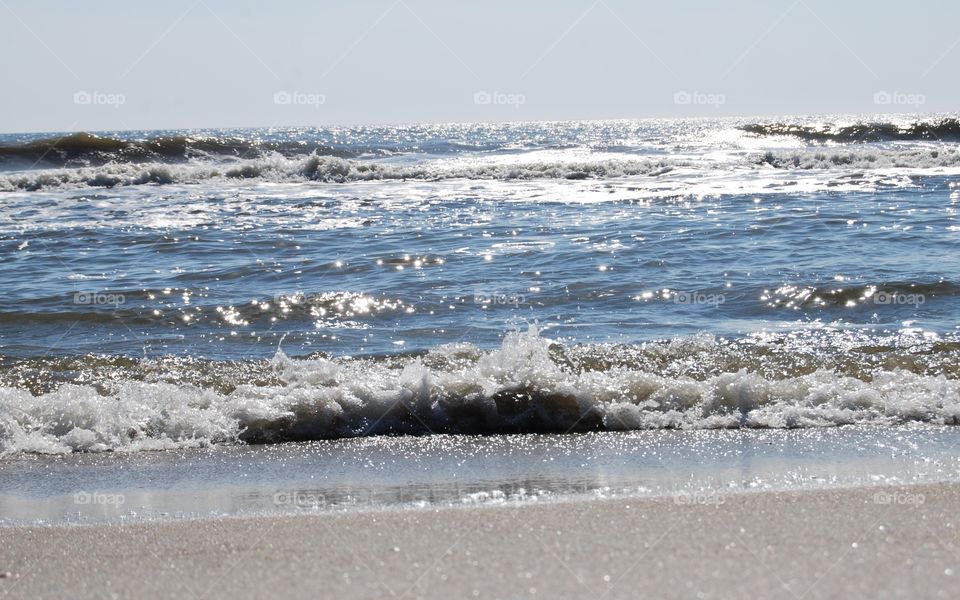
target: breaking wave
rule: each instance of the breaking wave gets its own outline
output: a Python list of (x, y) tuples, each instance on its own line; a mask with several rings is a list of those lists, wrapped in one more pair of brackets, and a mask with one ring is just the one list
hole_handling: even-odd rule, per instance
[(881, 169), (920, 169), (953, 168), (960, 166), (960, 149), (949, 147), (900, 149), (896, 150), (875, 148), (871, 148), (818, 150), (772, 151), (766, 152), (756, 160), (756, 165), (785, 169), (811, 170), (818, 169), (826, 170), (847, 168), (864, 170)]
[[(197, 359), (166, 358), (143, 362), (130, 358), (89, 357), (80, 377), (73, 359), (58, 359), (75, 380), (55, 385), (49, 373), (38, 376), (39, 363), (4, 368), (0, 392), (0, 454), (134, 451), (228, 443), (265, 443), (386, 434), (561, 432), (679, 428), (796, 428), (856, 424), (893, 425), (907, 423), (960, 424), (960, 342), (941, 341), (918, 348), (909, 345), (848, 340), (832, 352), (815, 359), (791, 347), (789, 338), (762, 344), (752, 341), (742, 347), (708, 337), (629, 347), (569, 347), (545, 338), (532, 325), (528, 331), (508, 333), (500, 348), (487, 352), (468, 344), (445, 345), (424, 354), (355, 359), (291, 358), (280, 351), (269, 361), (205, 364)], [(31, 389), (29, 376), (49, 389)]]
[(91, 186), (108, 187), (149, 184), (198, 183), (213, 179), (235, 180), (256, 179), (279, 182), (311, 181), (337, 183), (365, 181), (406, 180), (436, 181), (451, 179), (512, 180), (549, 179), (583, 179), (640, 175), (659, 175), (669, 171), (677, 165), (661, 160), (610, 160), (590, 162), (553, 162), (465, 164), (461, 166), (428, 163), (416, 165), (397, 165), (313, 155), (305, 158), (295, 159), (274, 155), (266, 158), (224, 164), (200, 163), (182, 165), (113, 163), (97, 167), (33, 171), (0, 176), (0, 191), (34, 191), (46, 188)]
[(901, 141), (960, 141), (960, 122), (954, 117), (931, 121), (920, 121), (907, 125), (885, 122), (859, 123), (843, 126), (817, 125), (804, 125), (782, 122), (749, 124), (741, 127), (743, 131), (760, 136), (790, 136), (812, 142), (838, 142), (843, 143)]
[(197, 184), (215, 180), (227, 181), (258, 180), (273, 182), (307, 182), (340, 183), (371, 181), (405, 181), (486, 180), (509, 181), (540, 180), (595, 180), (638, 176), (655, 177), (669, 174), (678, 169), (702, 169), (706, 175), (732, 169), (774, 168), (781, 170), (904, 169), (920, 171), (931, 169), (960, 167), (960, 148), (933, 148), (895, 149), (862, 148), (856, 149), (772, 151), (743, 158), (725, 165), (712, 163), (698, 165), (696, 161), (676, 159), (614, 159), (587, 161), (493, 162), (453, 163), (441, 161), (406, 165), (314, 155), (303, 158), (289, 158), (277, 155), (228, 163), (194, 162), (185, 164), (149, 164), (112, 163), (94, 167), (26, 171), (0, 175), (0, 192), (31, 191), (57, 188), (120, 187), (150, 184)]
[(0, 145), (0, 163), (15, 161), (36, 165), (57, 166), (92, 166), (113, 163), (185, 162), (197, 158), (254, 158), (273, 153), (289, 156), (310, 154), (349, 157), (358, 153), (319, 144), (311, 144), (301, 141), (278, 141), (250, 139), (239, 136), (220, 137), (176, 135), (155, 137), (139, 140), (126, 140), (107, 137), (81, 132), (54, 138), (39, 139), (19, 144)]

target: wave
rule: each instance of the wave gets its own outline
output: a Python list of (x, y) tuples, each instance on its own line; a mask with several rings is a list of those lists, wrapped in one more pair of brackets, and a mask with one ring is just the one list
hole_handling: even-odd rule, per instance
[(781, 170), (862, 170), (903, 169), (919, 171), (960, 167), (960, 148), (919, 148), (901, 149), (865, 147), (861, 148), (813, 149), (774, 151), (737, 157), (726, 163), (675, 158), (619, 159), (562, 161), (558, 160), (508, 162), (480, 161), (434, 161), (415, 164), (399, 164), (316, 155), (294, 158), (273, 154), (261, 158), (228, 162), (193, 161), (183, 164), (151, 163), (112, 163), (91, 167), (34, 170), (0, 174), (0, 192), (35, 191), (45, 189), (110, 188), (142, 185), (197, 184), (212, 181), (227, 182), (253, 180), (277, 183), (317, 182), (326, 183), (344, 183), (374, 181), (408, 181), (485, 180), (508, 181), (546, 180), (594, 180), (634, 177), (657, 177), (674, 174), (723, 175), (738, 171), (746, 172), (769, 168)]
[(813, 170), (858, 169), (866, 170), (883, 169), (921, 169), (954, 168), (960, 166), (960, 148), (919, 148), (894, 150), (873, 148), (854, 149), (782, 151), (768, 151), (755, 160), (756, 165), (781, 169)]
[(489, 163), (454, 165), (431, 163), (415, 165), (397, 165), (313, 155), (299, 160), (273, 155), (262, 159), (226, 164), (197, 163), (185, 165), (111, 163), (97, 167), (33, 171), (0, 176), (0, 191), (33, 191), (49, 188), (95, 186), (108, 187), (150, 184), (197, 183), (213, 179), (230, 180), (260, 179), (277, 182), (312, 181), (330, 183), (409, 180), (434, 181), (454, 179), (504, 180), (561, 179), (573, 180), (641, 175), (661, 175), (684, 163), (661, 160), (614, 160), (570, 162), (552, 161), (521, 163)]
[[(187, 318), (191, 324), (225, 325), (232, 327), (282, 320), (303, 321), (341, 327), (364, 327), (363, 322), (404, 311), (410, 307), (400, 299), (346, 290), (330, 290), (307, 294), (303, 292), (276, 295), (233, 304), (225, 304), (193, 302), (189, 305), (156, 300), (170, 297), (171, 287), (163, 290), (115, 290), (107, 292), (78, 292), (69, 297), (55, 296), (39, 297), (19, 303), (15, 310), (0, 310), (0, 325), (69, 323), (78, 322), (101, 324), (121, 323), (143, 325), (180, 325)], [(409, 260), (395, 259), (379, 259), (380, 263), (435, 265), (443, 259), (424, 257), (414, 257)]]
[(13, 161), (35, 165), (64, 166), (93, 166), (111, 163), (182, 162), (197, 158), (253, 158), (275, 153), (289, 156), (313, 154), (345, 157), (356, 156), (358, 153), (319, 144), (310, 144), (300, 141), (278, 141), (247, 139), (239, 136), (225, 137), (175, 135), (136, 140), (128, 140), (99, 136), (82, 132), (54, 138), (46, 138), (19, 144), (0, 145), (0, 163)]
[(812, 142), (860, 143), (894, 141), (960, 141), (960, 121), (954, 117), (931, 121), (919, 121), (905, 126), (888, 122), (859, 123), (843, 126), (824, 126), (802, 125), (783, 122), (749, 124), (741, 127), (743, 131), (760, 136), (789, 136)]
[[(339, 328), (367, 328), (372, 323), (384, 318), (394, 321), (403, 314), (417, 315), (413, 306), (396, 296), (348, 290), (278, 293), (271, 297), (260, 297), (233, 303), (206, 302), (193, 300), (188, 304), (180, 303), (182, 295), (196, 294), (196, 290), (169, 287), (162, 289), (115, 289), (107, 291), (75, 292), (69, 295), (37, 296), (20, 300), (10, 309), (0, 311), (0, 325), (19, 326), (80, 323), (179, 327), (188, 321), (192, 327), (230, 328), (267, 325), (281, 321)], [(869, 304), (873, 311), (929, 304), (939, 300), (960, 296), (960, 284), (941, 279), (937, 281), (902, 281), (852, 284), (843, 286), (777, 282), (768, 288), (759, 283), (745, 291), (736, 301), (745, 306), (758, 307), (757, 302), (772, 308), (803, 310), (839, 307), (846, 308)], [(374, 262), (377, 266), (427, 268), (443, 265), (447, 260), (441, 255), (405, 255), (376, 258)], [(642, 299), (673, 303), (679, 291), (664, 288)], [(545, 307), (570, 301), (571, 296), (552, 297), (541, 293), (537, 304)], [(365, 266), (338, 267), (331, 263), (319, 265), (316, 271), (323, 273), (335, 268), (354, 273), (362, 272)], [(421, 312), (433, 309), (421, 298), (419, 304)], [(568, 289), (566, 293), (579, 293)]]
[[(279, 350), (273, 360), (223, 364), (171, 357), (157, 360), (99, 357), (87, 358), (82, 378), (52, 386), (50, 376), (37, 376), (38, 362), (5, 371), (0, 389), (0, 454), (152, 450), (226, 443), (270, 443), (385, 434), (572, 432), (600, 430), (821, 427), (854, 424), (893, 425), (914, 422), (947, 425), (960, 424), (960, 342), (943, 340), (914, 349), (894, 342), (843, 339), (832, 352), (814, 361), (802, 352), (791, 352), (790, 337), (761, 346), (754, 342), (739, 346), (705, 337), (632, 347), (569, 347), (545, 338), (532, 325), (527, 332), (510, 332), (497, 350), (483, 351), (469, 344), (444, 345), (425, 354), (358, 359), (314, 357), (294, 360)], [(77, 378), (76, 359), (34, 359)], [(50, 389), (28, 389), (26, 374)]]

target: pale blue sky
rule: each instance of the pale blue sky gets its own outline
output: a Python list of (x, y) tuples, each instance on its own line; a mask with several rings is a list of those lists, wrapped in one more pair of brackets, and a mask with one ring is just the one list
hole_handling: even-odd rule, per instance
[(693, 116), (955, 111), (960, 97), (960, 4), (953, 0), (904, 2), (814, 0), (641, 2), (625, 0), (490, 0), (472, 3), (449, 0), (290, 1), (233, 0), (98, 1), (0, 0), (0, 47), (4, 60), (0, 105), (0, 132), (214, 127)]

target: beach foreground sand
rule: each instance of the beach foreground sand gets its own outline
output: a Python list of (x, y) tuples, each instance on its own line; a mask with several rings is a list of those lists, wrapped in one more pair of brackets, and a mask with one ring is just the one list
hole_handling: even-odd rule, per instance
[(272, 596), (286, 598), (644, 598), (957, 598), (960, 575), (960, 484), (894, 488), (867, 488), (779, 493), (765, 492), (649, 499), (605, 499), (538, 504), (412, 510), (365, 513), (104, 525), (9, 528), (0, 531), (0, 596), (21, 598), (231, 598)]

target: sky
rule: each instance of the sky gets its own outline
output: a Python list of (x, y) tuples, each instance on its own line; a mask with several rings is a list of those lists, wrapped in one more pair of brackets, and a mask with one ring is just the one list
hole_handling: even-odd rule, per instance
[(0, 50), (4, 57), (0, 93), (0, 132), (307, 126), (366, 124), (811, 114), (920, 113), (956, 111), (960, 92), (960, 4), (954, 0), (893, 1), (777, 0), (708, 1), (541, 0), (347, 0), (310, 2), (289, 0), (167, 0), (163, 2), (0, 0)]

